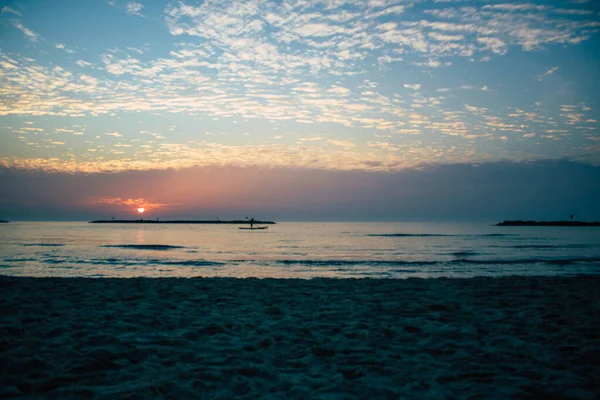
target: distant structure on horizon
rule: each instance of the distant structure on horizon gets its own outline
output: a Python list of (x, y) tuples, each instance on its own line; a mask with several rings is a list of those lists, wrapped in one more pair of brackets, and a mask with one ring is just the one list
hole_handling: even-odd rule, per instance
[(600, 221), (591, 222), (579, 221), (573, 221), (572, 218), (573, 216), (571, 215), (571, 221), (545, 221), (525, 220), (502, 221), (494, 226), (600, 226)]

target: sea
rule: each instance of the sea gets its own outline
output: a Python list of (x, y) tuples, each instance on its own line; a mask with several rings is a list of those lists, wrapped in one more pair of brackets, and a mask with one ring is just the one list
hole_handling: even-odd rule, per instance
[(403, 223), (281, 222), (262, 230), (239, 230), (237, 225), (91, 224), (84, 222), (12, 222), (0, 225), (0, 274), (14, 276), (57, 277), (163, 277), (310, 278), (323, 277), (346, 278), (464, 278), (480, 276), (571, 275), (600, 274), (600, 227), (499, 227), (486, 223)]

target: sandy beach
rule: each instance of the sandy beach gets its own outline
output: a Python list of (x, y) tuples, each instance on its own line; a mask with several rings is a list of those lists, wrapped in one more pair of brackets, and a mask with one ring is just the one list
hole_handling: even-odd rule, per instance
[(254, 399), (394, 399), (398, 398), (465, 399), (600, 399), (600, 277), (526, 277), (409, 280), (333, 279), (296, 280), (254, 279), (100, 279), (22, 278), (2, 276), (1, 280), (1, 397), (139, 399), (143, 398)]

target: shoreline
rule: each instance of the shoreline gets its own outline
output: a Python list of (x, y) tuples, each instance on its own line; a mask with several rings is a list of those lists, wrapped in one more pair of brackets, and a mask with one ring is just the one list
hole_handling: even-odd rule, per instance
[(3, 357), (0, 396), (131, 398), (172, 397), (179, 398), (410, 398), (452, 397), (463, 398), (548, 398), (559, 395), (588, 400), (599, 396), (600, 366), (600, 276), (543, 277), (363, 279), (151, 278), (41, 278), (0, 276), (3, 289), (0, 302)]

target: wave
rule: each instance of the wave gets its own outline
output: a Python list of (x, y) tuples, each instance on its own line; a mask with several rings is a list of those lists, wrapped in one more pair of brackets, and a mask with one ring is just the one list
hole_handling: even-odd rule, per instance
[(380, 267), (384, 268), (423, 267), (425, 271), (435, 267), (443, 269), (469, 265), (474, 267), (479, 266), (526, 265), (541, 264), (559, 266), (566, 266), (577, 264), (596, 265), (600, 267), (600, 256), (563, 258), (544, 258), (540, 257), (501, 259), (474, 259), (469, 257), (478, 253), (468, 251), (460, 251), (451, 254), (459, 258), (448, 260), (383, 260), (361, 259), (356, 260), (330, 259), (319, 260), (311, 259), (243, 260), (214, 261), (201, 259), (180, 260), (166, 259), (141, 259), (122, 258), (74, 259), (67, 257), (48, 256), (37, 259), (24, 259), (12, 258), (1, 260), (5, 263), (17, 263), (25, 261), (38, 261), (45, 264), (58, 265), (104, 265), (114, 267), (137, 267), (141, 268), (153, 266), (208, 267), (232, 266), (237, 265), (252, 264), (272, 267), (301, 266), (329, 268), (347, 268), (351, 270), (355, 267)]
[(400, 270), (391, 270), (388, 272), (395, 273), (418, 273), (423, 272), (423, 271), (411, 269), (404, 269)]
[(532, 244), (534, 245), (525, 245), (503, 246), (497, 246), (500, 247), (514, 248), (523, 249), (552, 249), (571, 248), (575, 249), (596, 247), (594, 245), (588, 244), (575, 244), (553, 245), (538, 245)]
[(117, 258), (103, 258), (77, 259), (69, 257), (49, 255), (42, 258), (29, 258), (25, 259), (17, 258), (11, 258), (0, 261), (9, 262), (21, 262), (25, 261), (34, 262), (36, 261), (45, 264), (50, 264), (55, 265), (59, 264), (82, 265), (104, 265), (114, 267), (141, 267), (153, 265), (176, 266), (217, 266), (224, 265), (224, 262), (201, 260), (182, 260), (126, 258), (125, 259)]
[(382, 266), (389, 265), (432, 265), (438, 263), (438, 261), (416, 261), (394, 260), (273, 260), (275, 263), (287, 265), (300, 265), (323, 266), (339, 266), (362, 265), (378, 265)]
[(29, 247), (34, 247), (32, 246), (41, 247), (60, 247), (64, 246), (64, 244), (50, 243), (25, 243), (27, 244), (22, 244), (22, 246)]
[(498, 233), (486, 234), (436, 234), (438, 233), (430, 234), (422, 234), (400, 233), (383, 233), (381, 234), (368, 234), (365, 236), (376, 237), (501, 237), (520, 236), (517, 234), (502, 234)]
[(523, 245), (503, 246), (496, 246), (499, 247), (507, 248), (528, 249), (538, 249), (557, 248), (562, 248), (566, 246), (554, 245), (542, 245), (544, 244), (537, 245), (533, 244), (535, 245)]
[(462, 259), (451, 260), (450, 263), (456, 264), (460, 263), (465, 264), (476, 264), (483, 265), (487, 264), (491, 265), (514, 264), (536, 264), (567, 265), (578, 263), (600, 263), (600, 257), (576, 257), (578, 258), (558, 259), (528, 258), (526, 259), (500, 259), (484, 260)]
[(147, 263), (150, 264), (169, 265), (178, 266), (213, 266), (224, 265), (224, 262), (209, 261), (203, 260), (196, 260), (176, 261), (152, 260)]
[(472, 251), (456, 251), (458, 252), (453, 252), (449, 254), (452, 255), (456, 257), (462, 257), (475, 256), (479, 254), (479, 253)]
[(114, 248), (134, 249), (143, 250), (167, 250), (179, 248), (185, 248), (182, 246), (165, 245), (155, 244), (122, 244), (118, 245), (103, 245), (99, 247)]
[(77, 263), (89, 264), (94, 265), (113, 265), (130, 266), (134, 266), (143, 265), (143, 262), (110, 258), (108, 259), (93, 259), (89, 260), (77, 261)]
[[(287, 260), (289, 259), (265, 261), (271, 263), (287, 265), (333, 266), (352, 266), (356, 265), (375, 266), (400, 266), (402, 265), (423, 266), (467, 264), (482, 265), (500, 265), (523, 264), (537, 264), (562, 265), (569, 265), (577, 263), (600, 263), (600, 257), (578, 257), (574, 258), (559, 259), (537, 258), (511, 259), (487, 259), (483, 260), (479, 259), (462, 258), (453, 260), (423, 261), (393, 260)], [(258, 262), (255, 260), (239, 260), (233, 262)]]
[(8, 258), (1, 260), (4, 262), (32, 262), (39, 261), (39, 259), (35, 258)]
[(213, 266), (224, 265), (220, 262), (203, 260), (188, 260), (178, 261), (170, 260), (148, 259), (127, 260), (112, 258), (106, 259), (94, 259), (77, 262), (88, 264), (97, 265), (109, 265), (132, 266), (164, 265), (179, 266)]
[(376, 237), (444, 237), (459, 236), (461, 235), (443, 234), (417, 234), (397, 233), (393, 233), (389, 234), (368, 234), (365, 236)]
[(47, 259), (42, 259), (41, 261), (48, 264), (61, 264), (69, 261), (70, 260), (55, 258), (45, 258)]

